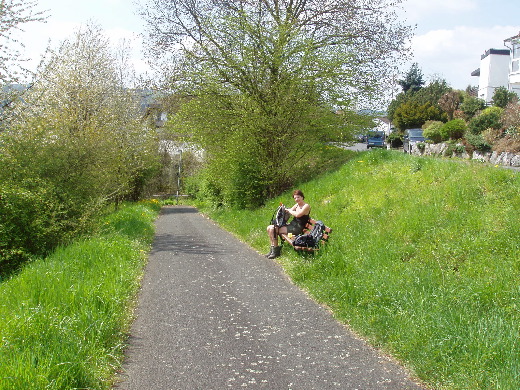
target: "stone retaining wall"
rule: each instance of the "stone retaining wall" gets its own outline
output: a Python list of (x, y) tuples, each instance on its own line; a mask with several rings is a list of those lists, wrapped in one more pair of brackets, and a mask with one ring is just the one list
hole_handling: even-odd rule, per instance
[(464, 152), (460, 153), (454, 152), (447, 156), (446, 152), (449, 148), (448, 144), (442, 143), (434, 144), (424, 143), (424, 150), (419, 149), (415, 143), (412, 147), (412, 154), (430, 156), (439, 156), (468, 159), (471, 159), (490, 163), (494, 165), (499, 165), (516, 167), (520, 167), (520, 154), (518, 154), (507, 152), (500, 153), (494, 152), (482, 152), (476, 151), (471, 154)]

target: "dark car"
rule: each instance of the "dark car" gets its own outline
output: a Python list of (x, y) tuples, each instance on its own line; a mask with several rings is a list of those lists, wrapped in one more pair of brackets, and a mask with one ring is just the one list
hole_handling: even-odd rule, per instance
[(382, 131), (374, 131), (367, 134), (367, 148), (376, 147), (385, 147), (385, 133)]
[(423, 130), (420, 128), (412, 128), (414, 129), (409, 129), (405, 130), (403, 140), (403, 149), (404, 153), (411, 153), (413, 145), (420, 142), (424, 142), (426, 140), (425, 139), (423, 135)]

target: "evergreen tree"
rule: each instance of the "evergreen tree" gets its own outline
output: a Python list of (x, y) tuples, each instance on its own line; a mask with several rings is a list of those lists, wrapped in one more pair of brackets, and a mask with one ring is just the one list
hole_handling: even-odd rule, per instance
[(401, 87), (404, 93), (409, 92), (407, 91), (415, 92), (423, 87), (424, 83), (422, 72), (419, 67), (417, 63), (413, 63), (411, 67), (407, 73), (404, 79), (398, 81), (398, 83)]

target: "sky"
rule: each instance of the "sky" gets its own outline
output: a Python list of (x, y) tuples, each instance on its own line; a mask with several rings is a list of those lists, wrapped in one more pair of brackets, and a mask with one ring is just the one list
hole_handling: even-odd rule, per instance
[[(401, 69), (404, 75), (413, 62), (417, 62), (426, 82), (439, 77), (445, 79), (452, 88), (464, 89), (469, 85), (478, 86), (478, 77), (471, 76), (471, 72), (480, 67), (480, 56), (489, 48), (504, 49), (503, 40), (520, 33), (520, 2), (516, 0), (403, 0), (402, 20), (407, 24), (415, 27), (415, 33), (411, 43), (413, 58)], [(107, 36), (117, 43), (123, 38), (128, 42), (132, 42), (134, 68), (139, 73), (145, 72), (148, 68), (143, 58), (139, 35), (142, 31), (144, 22), (137, 14), (137, 9), (133, 0), (37, 0), (37, 10), (48, 10), (48, 18), (46, 23), (33, 22), (24, 26), (25, 32), (20, 36), (26, 47), (23, 54), (30, 59), (29, 65), (36, 66), (49, 41), (52, 47), (57, 47), (64, 39), (72, 37), (75, 30), (91, 21), (101, 26)]]

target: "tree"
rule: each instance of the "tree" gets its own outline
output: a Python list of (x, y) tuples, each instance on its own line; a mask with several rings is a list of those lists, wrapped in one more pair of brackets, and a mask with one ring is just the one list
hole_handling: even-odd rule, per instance
[(38, 21), (44, 21), (45, 17), (43, 12), (36, 12), (32, 9), (38, 4), (34, 1), (12, 0), (4, 0), (0, 2), (0, 116), (0, 130), (9, 126), (7, 122), (10, 105), (26, 89), (16, 83), (21, 82), (21, 77), (28, 73), (22, 65), (23, 61), (21, 50), (24, 44), (16, 39), (15, 33), (22, 30), (21, 26), (27, 23)]
[(177, 119), (176, 131), (188, 132), (207, 150), (209, 168), (219, 174), (219, 182), (212, 185), (232, 201), (245, 195), (250, 198), (249, 204), (255, 204), (289, 186), (296, 180), (294, 167), (302, 164), (306, 156), (322, 142), (348, 136), (348, 115), (336, 115), (338, 111), (345, 112), (364, 96), (377, 96), (377, 86), (389, 77), (395, 63), (403, 52), (410, 30), (400, 25), (386, 0), (375, 1), (368, 5), (361, 1), (340, 0), (335, 2), (309, 1), (240, 0), (236, 1), (204, 0), (197, 2), (182, 0), (167, 2), (151, 0), (142, 12), (148, 23), (148, 40), (150, 52), (163, 59), (164, 69), (172, 76), (168, 88), (194, 97), (182, 110)]
[(439, 120), (446, 121), (447, 115), (442, 109), (439, 104), (440, 98), (451, 90), (444, 79), (432, 80), (428, 86), (423, 87), (416, 91), (410, 90), (400, 93), (390, 104), (388, 108), (388, 117), (394, 123), (395, 127), (401, 130), (414, 127), (421, 127), (427, 120)]
[(72, 38), (64, 41), (56, 52), (46, 59), (31, 88), (20, 101), (14, 102), (15, 119), (2, 135), (0, 146), (0, 231), (9, 233), (0, 239), (0, 261), (5, 260), (16, 265), (32, 255), (41, 256), (87, 227), (93, 216), (103, 210), (102, 206), (111, 201), (117, 202), (139, 190), (144, 177), (153, 169), (158, 148), (154, 129), (143, 126), (139, 109), (139, 95), (125, 87), (119, 66), (120, 62), (98, 26), (90, 25), (78, 30)]
[(453, 91), (451, 87), (447, 83), (444, 79), (433, 79), (427, 86), (420, 89), (413, 94), (413, 99), (420, 104), (430, 103), (432, 105), (437, 107), (442, 110), (442, 109), (439, 105), (439, 101), (441, 100), (442, 96), (449, 92)]
[(441, 96), (438, 102), (439, 107), (447, 114), (449, 120), (452, 120), (454, 113), (458, 108), (462, 100), (462, 95), (460, 91), (450, 91)]
[(396, 109), (394, 116), (393, 123), (398, 130), (403, 131), (412, 128), (421, 128), (427, 121), (432, 120), (437, 121), (442, 119), (442, 113), (437, 107), (428, 102), (424, 104), (420, 105), (417, 102), (411, 101), (410, 102), (403, 104)]
[(484, 100), (480, 98), (473, 96), (469, 95), (465, 95), (462, 102), (459, 107), (461, 111), (462, 111), (464, 115), (466, 120), (470, 120), (472, 118), (485, 108), (486, 104)]
[(493, 95), (492, 100), (493, 105), (501, 108), (505, 108), (509, 103), (518, 101), (518, 96), (515, 92), (509, 91), (504, 87), (499, 87), (497, 88), (496, 88)]
[(13, 35), (15, 31), (22, 30), (21, 26), (26, 23), (45, 20), (44, 12), (34, 12), (33, 9), (38, 2), (35, 1), (9, 0), (3, 0), (0, 4), (0, 83), (4, 85), (18, 80), (19, 72), (24, 69), (20, 67), (21, 53), (18, 48), (23, 47), (23, 43), (19, 42)]
[(152, 164), (157, 151), (154, 130), (142, 126), (138, 95), (126, 87), (114, 51), (98, 26), (90, 24), (79, 29), (72, 38), (64, 41), (57, 52), (51, 54), (43, 64), (31, 89), (24, 95), (24, 103), (18, 104), (18, 121), (8, 134), (18, 144), (37, 141), (38, 146), (29, 158), (21, 157), (25, 170), (32, 175), (52, 182), (71, 202), (76, 204), (79, 213), (88, 205), (106, 201), (117, 201), (133, 190), (133, 184)]
[(417, 90), (410, 89), (406, 92), (402, 92), (397, 95), (395, 99), (390, 102), (387, 111), (388, 118), (393, 122), (395, 112), (402, 104), (411, 103), (421, 106), (427, 104), (436, 107), (443, 112), (444, 112), (439, 103), (441, 97), (447, 93), (452, 91), (451, 86), (450, 88), (444, 79), (435, 79), (428, 84), (428, 85)]
[(419, 90), (423, 87), (424, 83), (422, 72), (419, 68), (417, 63), (413, 63), (406, 75), (404, 79), (398, 81), (398, 83), (402, 89), (405, 93), (409, 91), (415, 92)]

